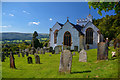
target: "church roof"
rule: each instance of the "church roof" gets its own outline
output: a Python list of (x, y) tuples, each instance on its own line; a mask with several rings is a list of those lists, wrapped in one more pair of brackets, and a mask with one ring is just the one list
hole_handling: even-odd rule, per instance
[(74, 28), (78, 31), (83, 35), (84, 35), (81, 30), (82, 28), (82, 26), (73, 24), (74, 23), (69, 22), (73, 27), (74, 25)]
[(61, 27), (64, 25), (62, 24), (58, 22), (57, 22)]

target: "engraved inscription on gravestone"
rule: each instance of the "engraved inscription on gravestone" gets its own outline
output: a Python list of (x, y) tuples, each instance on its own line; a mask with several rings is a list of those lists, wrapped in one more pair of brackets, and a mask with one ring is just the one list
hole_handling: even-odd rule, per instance
[(87, 62), (87, 54), (85, 50), (83, 49), (82, 49), (79, 54), (79, 62)]

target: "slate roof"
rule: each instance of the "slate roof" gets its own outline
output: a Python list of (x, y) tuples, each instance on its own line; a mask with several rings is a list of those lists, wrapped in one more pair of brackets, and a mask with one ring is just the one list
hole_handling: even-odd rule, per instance
[(78, 31), (83, 35), (84, 35), (81, 30), (83, 27), (79, 25), (76, 25), (70, 22), (69, 22), (73, 27), (74, 25), (74, 28)]
[(58, 22), (57, 22), (61, 27), (64, 25), (62, 24)]

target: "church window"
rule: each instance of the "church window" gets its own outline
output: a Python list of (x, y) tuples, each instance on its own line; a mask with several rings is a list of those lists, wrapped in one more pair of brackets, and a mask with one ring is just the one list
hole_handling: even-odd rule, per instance
[(58, 30), (55, 30), (54, 35), (54, 44), (58, 43), (57, 42), (57, 40)]
[(65, 32), (64, 37), (64, 45), (69, 46), (71, 46), (71, 36), (70, 32), (66, 31), (68, 32)]
[(93, 29), (92, 28), (88, 28), (86, 31), (86, 44), (93, 44)]

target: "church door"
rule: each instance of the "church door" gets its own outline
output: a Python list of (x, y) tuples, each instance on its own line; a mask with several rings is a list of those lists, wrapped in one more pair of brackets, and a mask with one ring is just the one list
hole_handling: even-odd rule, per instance
[(66, 31), (68, 32), (65, 32), (64, 37), (64, 45), (69, 46), (71, 46), (71, 36), (70, 32)]

